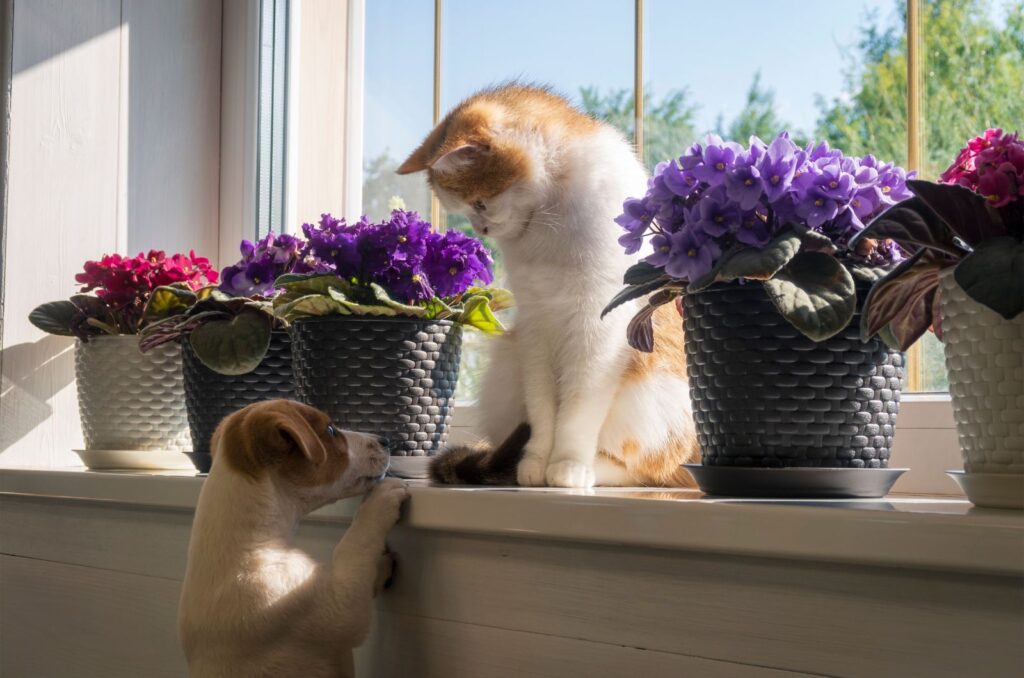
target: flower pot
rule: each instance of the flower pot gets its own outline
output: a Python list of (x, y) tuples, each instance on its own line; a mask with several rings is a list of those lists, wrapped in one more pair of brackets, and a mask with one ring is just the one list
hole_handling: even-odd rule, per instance
[(255, 402), (280, 398), (293, 399), (295, 390), (292, 367), (291, 341), (287, 331), (272, 332), (267, 354), (253, 371), (240, 375), (223, 375), (208, 368), (198, 358), (187, 340), (182, 342), (185, 398), (193, 448), (189, 456), (198, 471), (204, 473), (209, 472), (211, 460), (210, 440), (217, 426), (226, 416)]
[[(779, 314), (760, 284), (727, 283), (685, 296), (684, 313), (685, 341), (694, 420), (702, 452), (702, 465), (724, 467), (885, 469), (888, 465), (898, 411), (903, 372), (903, 356), (875, 338), (863, 343), (859, 335), (859, 314), (839, 334), (819, 343), (805, 337)], [(858, 295), (862, 301), (868, 288), (858, 286)]]
[(181, 351), (179, 344), (164, 344), (144, 354), (138, 349), (138, 337), (134, 335), (92, 337), (88, 342), (77, 340), (75, 354), (76, 381), (82, 427), (87, 450), (148, 451), (183, 451), (191, 448), (184, 396)]
[[(954, 415), (966, 474), (972, 477), (969, 485), (961, 482), (970, 499), (977, 505), (1007, 508), (1024, 508), (1024, 315), (1008, 320), (970, 298), (956, 282), (950, 269), (940, 275), (940, 311), (944, 349)], [(986, 483), (993, 486), (993, 492), (986, 491)], [(996, 485), (1006, 488), (1005, 492), (996, 491)], [(1016, 483), (1007, 476), (1016, 476)]]
[(386, 436), (394, 456), (431, 456), (445, 444), (454, 405), (453, 396), (458, 378), (462, 339), (462, 326), (447, 320), (341, 316), (297, 319), (292, 326), (293, 362), (298, 400), (327, 412), (343, 428)]

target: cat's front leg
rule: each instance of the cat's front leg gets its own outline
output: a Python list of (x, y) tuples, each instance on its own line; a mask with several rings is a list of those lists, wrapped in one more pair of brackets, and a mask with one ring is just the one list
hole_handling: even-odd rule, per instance
[(531, 436), (517, 469), (517, 483), (522, 486), (542, 486), (546, 484), (546, 473), (555, 438), (557, 395), (555, 378), (550, 357), (550, 347), (543, 341), (524, 342), (520, 345), (521, 367), (523, 371), (523, 386), (527, 416), (531, 429)]
[(561, 487), (588, 488), (595, 484), (594, 462), (598, 449), (598, 439), (621, 380), (622, 366), (611, 342), (595, 342), (588, 346), (587, 342), (579, 341), (571, 359), (564, 361), (559, 387), (557, 420), (553, 447), (546, 471), (546, 485)]

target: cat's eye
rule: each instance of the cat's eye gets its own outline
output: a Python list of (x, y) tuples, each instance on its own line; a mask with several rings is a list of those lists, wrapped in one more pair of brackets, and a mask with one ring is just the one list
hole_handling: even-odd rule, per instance
[(486, 205), (481, 201), (477, 200), (471, 204), (472, 208), (477, 212), (482, 212), (486, 211)]
[(326, 427), (326, 431), (329, 436), (333, 438), (336, 437), (338, 432), (334, 425), (329, 423)]

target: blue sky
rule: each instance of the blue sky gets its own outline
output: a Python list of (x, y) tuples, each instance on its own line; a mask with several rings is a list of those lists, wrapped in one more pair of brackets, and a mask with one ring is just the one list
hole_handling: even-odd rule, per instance
[[(700, 129), (710, 128), (720, 114), (728, 120), (740, 109), (754, 74), (760, 70), (763, 84), (774, 89), (780, 116), (798, 129), (813, 131), (817, 113), (814, 96), (844, 97), (842, 72), (867, 12), (876, 11), (884, 22), (896, 21), (896, 0), (720, 0), (714, 3), (685, 0), (645, 0), (645, 80), (657, 96), (685, 86), (699, 107), (697, 122)], [(512, 78), (545, 82), (574, 98), (583, 84), (607, 90), (633, 87), (633, 0), (445, 0), (442, 47), (442, 111), (481, 87)], [(397, 161), (405, 157), (431, 128), (433, 0), (367, 0), (365, 144), (366, 157), (374, 157), (387, 148)]]

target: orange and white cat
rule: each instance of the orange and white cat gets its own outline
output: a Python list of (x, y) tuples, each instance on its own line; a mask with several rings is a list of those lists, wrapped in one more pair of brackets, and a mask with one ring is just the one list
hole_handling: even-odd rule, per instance
[(693, 486), (691, 475), (679, 466), (697, 458), (697, 447), (690, 413), (680, 317), (669, 304), (655, 314), (656, 352), (644, 355), (627, 346), (626, 327), (637, 307), (628, 303), (601, 319), (601, 310), (621, 287), (624, 271), (634, 262), (616, 241), (621, 231), (614, 221), (626, 197), (644, 193), (647, 177), (632, 148), (617, 130), (576, 110), (566, 100), (544, 89), (514, 84), (480, 92), (454, 108), (397, 171), (402, 174), (426, 170), (430, 184), (447, 210), (467, 216), (476, 232), (494, 239), (502, 253), (518, 309), (512, 330), (494, 342), (480, 400), (484, 436), (496, 446), (526, 422), (529, 438), (515, 474), (520, 485), (573, 487), (643, 485)]

